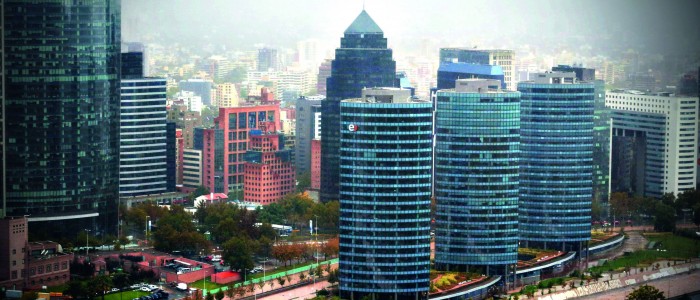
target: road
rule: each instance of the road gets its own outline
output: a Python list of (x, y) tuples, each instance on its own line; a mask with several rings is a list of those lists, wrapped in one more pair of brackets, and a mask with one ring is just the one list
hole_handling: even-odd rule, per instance
[[(699, 282), (700, 284), (700, 272), (694, 272), (690, 274), (683, 274), (671, 276), (649, 282), (646, 284), (654, 286), (664, 293), (664, 296), (669, 297), (674, 297), (700, 290)], [(583, 297), (576, 299), (583, 299), (590, 300), (597, 299), (623, 299), (636, 288), (642, 284), (636, 284), (638, 285), (625, 287), (606, 292)]]

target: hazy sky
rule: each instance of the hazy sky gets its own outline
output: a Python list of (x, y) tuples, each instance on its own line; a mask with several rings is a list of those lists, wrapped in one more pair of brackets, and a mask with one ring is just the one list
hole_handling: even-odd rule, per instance
[[(385, 35), (394, 47), (408, 47), (425, 37), (439, 41), (439, 46), (465, 46), (475, 44), (493, 47), (512, 47), (526, 43), (541, 47), (554, 46), (559, 43), (571, 44), (586, 43), (601, 51), (612, 44), (644, 51), (667, 53), (671, 52), (700, 53), (700, 0), (557, 0), (516, 0), (512, 1), (458, 0), (449, 1), (435, 0), (366, 0), (364, 5), (367, 11), (384, 31)], [(122, 0), (122, 24), (124, 41), (149, 40), (150, 42), (192, 44), (213, 43), (231, 48), (252, 49), (256, 43), (277, 46), (292, 46), (294, 42), (309, 38), (319, 39), (322, 43), (337, 47), (342, 33), (363, 8), (363, 0), (258, 0), (244, 1), (222, 0)]]

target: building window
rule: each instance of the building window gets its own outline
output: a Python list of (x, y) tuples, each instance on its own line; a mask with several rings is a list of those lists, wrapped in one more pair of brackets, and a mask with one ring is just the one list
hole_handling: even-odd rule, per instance
[(16, 270), (14, 271), (12, 271), (12, 276), (11, 274), (12, 279), (17, 279), (17, 275), (18, 275)]
[(12, 249), (12, 253), (13, 255), (16, 254), (16, 249)]
[(67, 262), (63, 261), (65, 262), (62, 262), (61, 269), (65, 270), (65, 268), (66, 270), (68, 266)]

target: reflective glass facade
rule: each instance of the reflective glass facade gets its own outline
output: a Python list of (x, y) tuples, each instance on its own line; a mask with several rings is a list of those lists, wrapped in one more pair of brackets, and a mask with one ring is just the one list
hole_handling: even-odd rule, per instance
[[(42, 1), (6, 0), (4, 4), (4, 44), (5, 102), (7, 215), (30, 215), (30, 227), (37, 223), (48, 224), (37, 220), (54, 221), (76, 218), (83, 220), (90, 215), (95, 230), (116, 232), (116, 202), (118, 190), (120, 29), (120, 0), (62, 1)], [(60, 226), (52, 226), (49, 221), (46, 234), (56, 230), (71, 231), (70, 222), (62, 222)]]
[(521, 102), (521, 153), (520, 176), (520, 198), (519, 209), (520, 213), (519, 234), (522, 242), (520, 246), (564, 250), (579, 250), (581, 243), (590, 239), (593, 166), (593, 145), (594, 85), (590, 83), (555, 83), (545, 84), (529, 82), (520, 82), (517, 89), (522, 93)]
[(369, 16), (364, 10), (345, 32), (341, 42), (341, 47), (335, 50), (335, 58), (332, 63), (331, 75), (327, 80), (327, 98), (322, 103), (322, 140), (321, 188), (320, 195), (321, 201), (337, 200), (339, 193), (339, 168), (340, 100), (361, 97), (361, 90), (366, 87), (383, 87), (394, 86), (396, 64), (392, 57), (392, 50), (387, 48), (387, 40)]
[(475, 272), (492, 275), (507, 275), (506, 269), (517, 262), (518, 234), (518, 217), (520, 98), (519, 92), (456, 92), (452, 90), (442, 90), (437, 92), (435, 163), (435, 192), (436, 206), (435, 259), (436, 267), (441, 270), (455, 270)]
[(341, 105), (340, 194), (340, 295), (345, 299), (360, 299), (369, 294), (371, 299), (426, 299), (429, 286), (430, 254), (430, 212), (432, 145), (432, 104), (428, 102), (388, 103), (368, 103), (343, 101)]
[(168, 174), (168, 148), (166, 100), (166, 80), (162, 78), (142, 78), (121, 80), (120, 142), (119, 191), (120, 197), (130, 197), (168, 192)]

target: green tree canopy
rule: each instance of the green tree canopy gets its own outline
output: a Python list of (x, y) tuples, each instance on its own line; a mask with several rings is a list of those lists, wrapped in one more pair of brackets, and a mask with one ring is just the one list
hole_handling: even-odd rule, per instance
[(223, 256), (225, 263), (230, 266), (232, 270), (248, 270), (252, 269), (254, 264), (253, 257), (254, 249), (254, 242), (244, 235), (232, 238), (222, 245), (224, 251)]
[(626, 300), (662, 300), (666, 299), (663, 292), (653, 286), (647, 285), (643, 285), (633, 290), (628, 296), (627, 294)]

